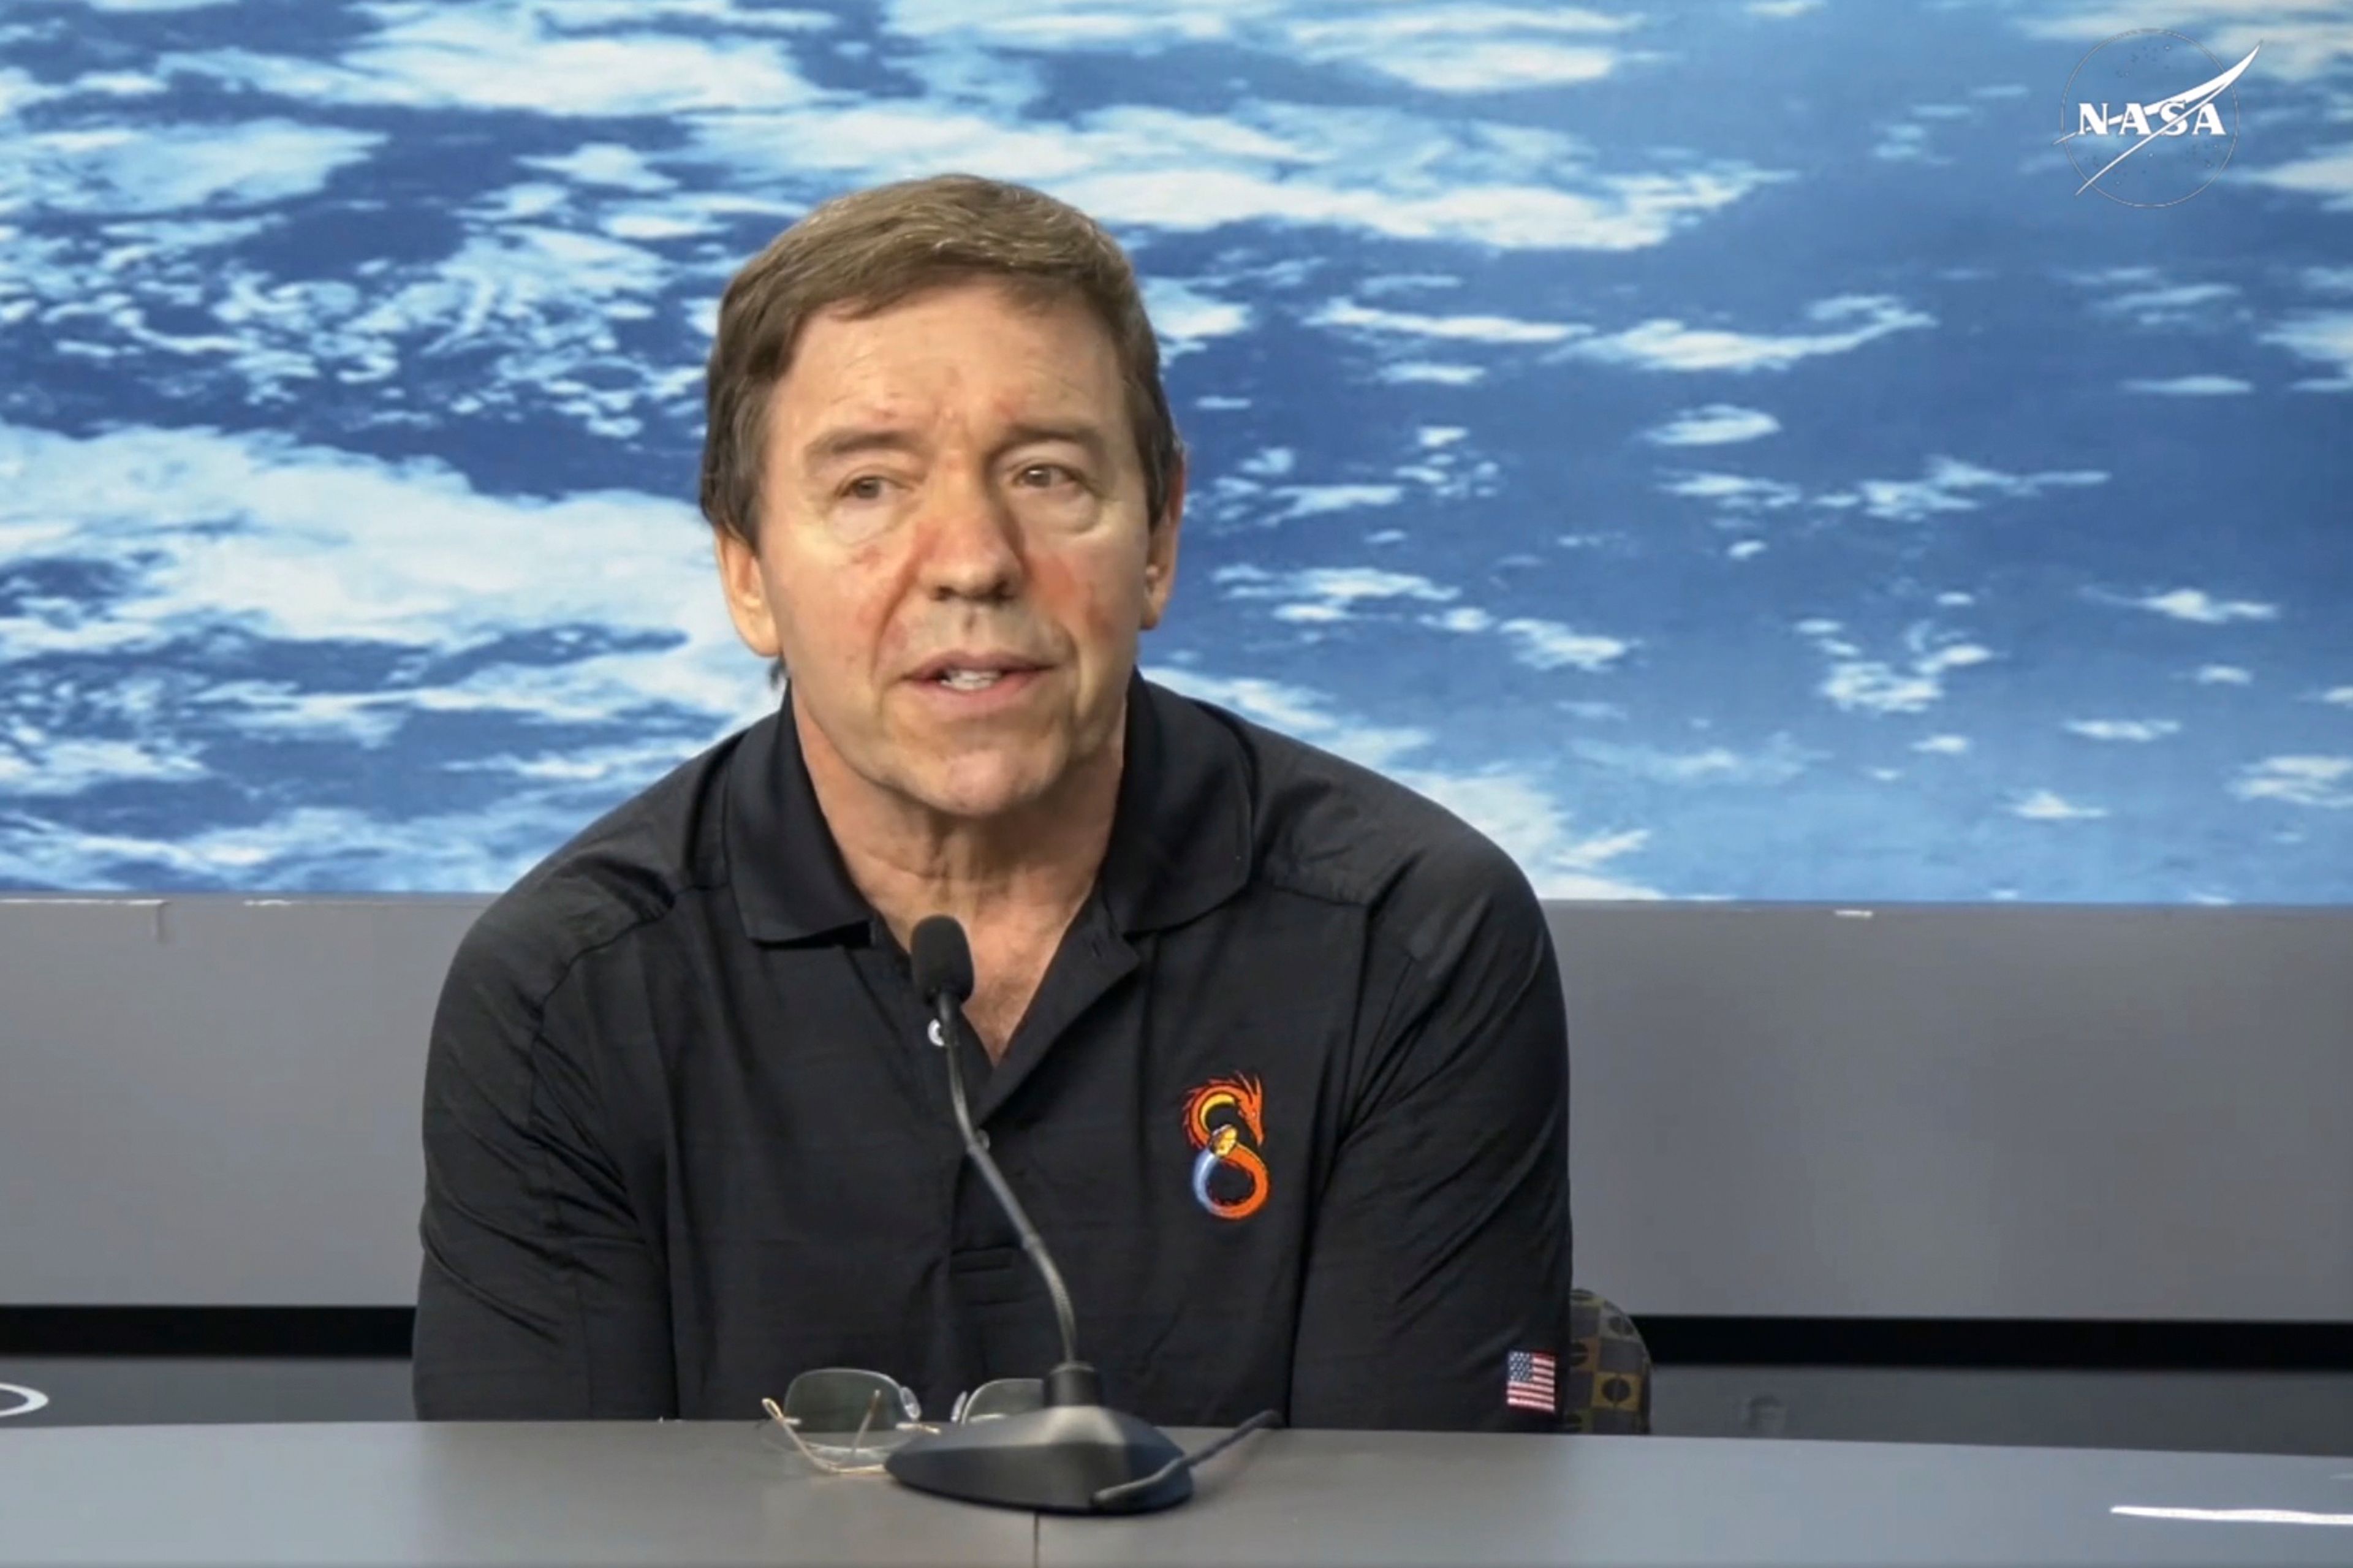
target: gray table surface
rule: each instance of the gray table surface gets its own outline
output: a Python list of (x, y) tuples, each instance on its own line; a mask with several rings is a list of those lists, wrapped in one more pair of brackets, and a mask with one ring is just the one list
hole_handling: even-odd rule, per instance
[[(1207, 1468), (1192, 1505), (1143, 1520), (1073, 1520), (966, 1507), (906, 1491), (885, 1479), (819, 1475), (754, 1422), (669, 1424), (307, 1425), (38, 1428), (0, 1432), (0, 1563), (920, 1563), (948, 1564), (1222, 1563), (2353, 1563), (2353, 1458), (1750, 1440), (1289, 1432), (1255, 1436)], [(2117, 1506), (2300, 1513), (2317, 1522), (2129, 1517)]]

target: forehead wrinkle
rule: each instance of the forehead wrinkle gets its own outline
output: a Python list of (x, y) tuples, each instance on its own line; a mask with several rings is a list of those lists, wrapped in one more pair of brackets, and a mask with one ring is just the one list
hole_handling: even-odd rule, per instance
[[(882, 383), (885, 395), (907, 386), (918, 395), (940, 395), (976, 386), (998, 396), (1062, 395), (1091, 405), (1100, 402), (1097, 375), (1104, 375), (1113, 400), (1124, 399), (1124, 386), (1115, 353), (1101, 328), (1076, 306), (1044, 311), (1015, 310), (1010, 317), (1027, 329), (990, 344), (987, 366), (1001, 373), (992, 379), (976, 374), (975, 363), (943, 342), (956, 335), (954, 319), (944, 327), (882, 317), (865, 322), (844, 322), (838, 346), (846, 377)], [(899, 352), (912, 336), (917, 352), (908, 356)], [(880, 330), (860, 332), (859, 326), (880, 324)]]
[[(797, 371), (820, 370), (826, 383), (818, 406), (794, 408), (789, 390), (778, 402), (786, 406), (790, 456), (812, 469), (852, 454), (821, 449), (837, 435), (854, 440), (859, 431), (873, 434), (875, 449), (915, 450), (935, 445), (934, 434), (970, 424), (965, 395), (977, 391), (984, 416), (1003, 431), (1019, 427), (1088, 428), (1093, 439), (1079, 441), (1100, 458), (1120, 459), (1127, 390), (1107, 341), (1083, 314), (1018, 312), (1035, 330), (993, 346), (987, 376), (928, 330), (909, 342), (917, 323), (878, 319), (827, 321), (818, 356), (804, 355)], [(885, 431), (900, 437), (894, 443), (880, 439)]]
[[(1101, 455), (1112, 447), (1117, 421), (1103, 418), (1096, 398), (1028, 395), (1020, 389), (1008, 389), (992, 395), (976, 416), (953, 401), (906, 395), (873, 400), (848, 390), (833, 398), (828, 409), (811, 422), (817, 431), (797, 447), (805, 460), (818, 464), (861, 448), (915, 450), (934, 447), (937, 434), (965, 434), (975, 440), (987, 438), (991, 452), (1039, 442), (1065, 441)], [(1082, 391), (1077, 385), (1066, 384), (1066, 391)]]

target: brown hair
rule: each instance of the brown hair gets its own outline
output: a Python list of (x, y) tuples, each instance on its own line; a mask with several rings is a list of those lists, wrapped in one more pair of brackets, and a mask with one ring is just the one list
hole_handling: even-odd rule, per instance
[(734, 274), (723, 295), (707, 371), (706, 423), (699, 503), (710, 523), (754, 543), (765, 435), (773, 389), (787, 371), (801, 328), (828, 307), (845, 306), (853, 318), (868, 317), (933, 288), (977, 280), (998, 281), (1034, 306), (1075, 297), (1100, 319), (1112, 337), (1127, 394), (1129, 416), (1144, 472), (1149, 519), (1162, 522), (1184, 454), (1160, 377), (1157, 346), (1130, 262), (1113, 237), (1085, 214), (1034, 188), (966, 174), (948, 174), (876, 186), (828, 200), (804, 216)]

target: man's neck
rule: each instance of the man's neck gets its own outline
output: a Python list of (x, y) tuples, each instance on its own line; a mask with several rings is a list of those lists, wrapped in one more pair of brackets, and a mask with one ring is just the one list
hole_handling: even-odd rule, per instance
[(1124, 714), (1100, 753), (1076, 763), (1049, 794), (1004, 816), (983, 819), (950, 817), (857, 774), (793, 702), (790, 706), (816, 798), (851, 879), (905, 946), (916, 923), (931, 914), (950, 914), (974, 931), (1060, 936), (1091, 893), (1109, 845), (1124, 759)]

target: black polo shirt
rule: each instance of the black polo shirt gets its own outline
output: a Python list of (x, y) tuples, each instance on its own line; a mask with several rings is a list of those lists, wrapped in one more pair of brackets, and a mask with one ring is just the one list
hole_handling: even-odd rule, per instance
[[(1068, 1279), (1083, 1356), (1099, 1365), (1109, 1401), (1161, 1424), (1228, 1424), (1270, 1405), (1296, 1426), (1556, 1429), (1546, 1394), (1568, 1349), (1567, 1064), (1562, 993), (1542, 910), (1522, 874), (1496, 847), (1437, 805), (1364, 769), (1138, 679), (1130, 684), (1124, 765), (1107, 860), (997, 1066), (965, 1044), (975, 1118)], [(423, 1120), (427, 1178), (413, 1387), (420, 1417), (749, 1417), (808, 1367), (870, 1367), (907, 1383), (934, 1416), (990, 1377), (1041, 1374), (1060, 1355), (1050, 1300), (963, 1152), (905, 952), (849, 878), (818, 805), (788, 713), (779, 711), (722, 742), (580, 834), (484, 911), (454, 958), (432, 1029)]]

